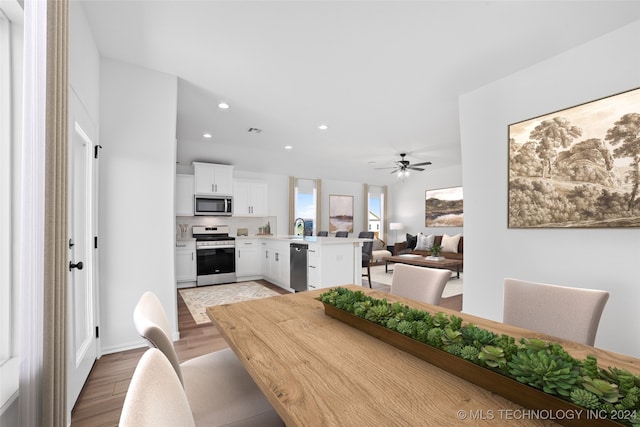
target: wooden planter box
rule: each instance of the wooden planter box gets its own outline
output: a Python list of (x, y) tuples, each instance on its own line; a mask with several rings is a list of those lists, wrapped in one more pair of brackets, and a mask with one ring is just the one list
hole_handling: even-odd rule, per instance
[[(524, 407), (535, 410), (545, 410), (554, 413), (566, 413), (571, 412), (577, 418), (557, 420), (562, 424), (568, 426), (620, 427), (622, 424), (609, 419), (601, 419), (596, 413), (554, 396), (456, 356), (439, 349), (418, 341), (385, 327), (354, 315), (323, 302), (326, 315), (330, 316), (379, 339), (399, 349), (428, 362), (433, 365), (501, 396)], [(578, 419), (578, 413), (583, 415)]]

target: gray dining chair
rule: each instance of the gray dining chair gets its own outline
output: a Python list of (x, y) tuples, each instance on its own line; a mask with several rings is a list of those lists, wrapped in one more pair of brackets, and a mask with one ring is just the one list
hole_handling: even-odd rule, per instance
[(503, 319), (504, 323), (540, 332), (560, 338), (588, 345), (593, 345), (603, 310), (609, 297), (607, 291), (560, 286), (507, 278), (504, 281), (504, 296)]
[(172, 341), (168, 319), (160, 301), (153, 292), (147, 291), (141, 297), (134, 310), (134, 323), (137, 331), (148, 343), (150, 348), (158, 348), (166, 356), (183, 386), (197, 425), (208, 426), (284, 426), (282, 421), (248, 373), (234, 352), (228, 348), (190, 359), (180, 363)]
[[(370, 241), (364, 242), (363, 241), (362, 252), (361, 266), (366, 269), (366, 277), (368, 277), (369, 287), (372, 288), (371, 279), (371, 266), (373, 247), (373, 240)], [(374, 232), (367, 231), (363, 231), (359, 233), (358, 238), (374, 239)]]
[(136, 367), (126, 394), (119, 421), (119, 427), (138, 427), (143, 426), (166, 427), (182, 426), (186, 427), (195, 426), (193, 415), (183, 387), (170, 362), (160, 350), (151, 347), (143, 354)]
[(328, 235), (328, 231), (319, 231), (317, 234), (317, 236), (322, 237), (327, 237)]
[(396, 263), (394, 266), (390, 293), (434, 305), (439, 305), (445, 287), (451, 275), (451, 270), (415, 266), (406, 264)]
[(338, 231), (335, 233), (335, 237), (346, 238), (348, 237), (348, 232), (346, 231)]

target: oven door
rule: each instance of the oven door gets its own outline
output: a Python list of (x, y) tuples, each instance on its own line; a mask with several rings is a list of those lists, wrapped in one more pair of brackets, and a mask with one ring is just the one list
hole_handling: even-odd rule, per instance
[(197, 257), (197, 286), (205, 285), (235, 282), (235, 247), (214, 247), (204, 249), (197, 249), (196, 253)]

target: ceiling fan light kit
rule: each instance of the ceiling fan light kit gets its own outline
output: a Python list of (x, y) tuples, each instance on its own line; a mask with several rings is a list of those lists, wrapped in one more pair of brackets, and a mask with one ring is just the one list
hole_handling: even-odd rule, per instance
[(420, 171), (424, 171), (425, 169), (418, 166), (424, 166), (433, 164), (429, 161), (423, 162), (415, 164), (411, 164), (408, 160), (405, 159), (407, 153), (400, 153), (401, 160), (395, 162), (396, 166), (388, 168), (376, 168), (379, 169), (394, 169), (389, 173), (393, 174), (397, 174), (398, 178), (404, 179), (408, 178), (410, 174), (410, 170)]

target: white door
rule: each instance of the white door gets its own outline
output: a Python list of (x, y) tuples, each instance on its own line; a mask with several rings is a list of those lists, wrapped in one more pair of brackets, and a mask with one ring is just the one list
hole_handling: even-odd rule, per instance
[(71, 89), (69, 99), (69, 116), (70, 122), (68, 155), (69, 217), (68, 232), (69, 258), (67, 327), (68, 331), (67, 380), (67, 400), (69, 419), (71, 411), (97, 357), (96, 318), (97, 295), (94, 272), (95, 263), (93, 237), (95, 219), (94, 210), (95, 171), (93, 166), (95, 129), (82, 105)]

